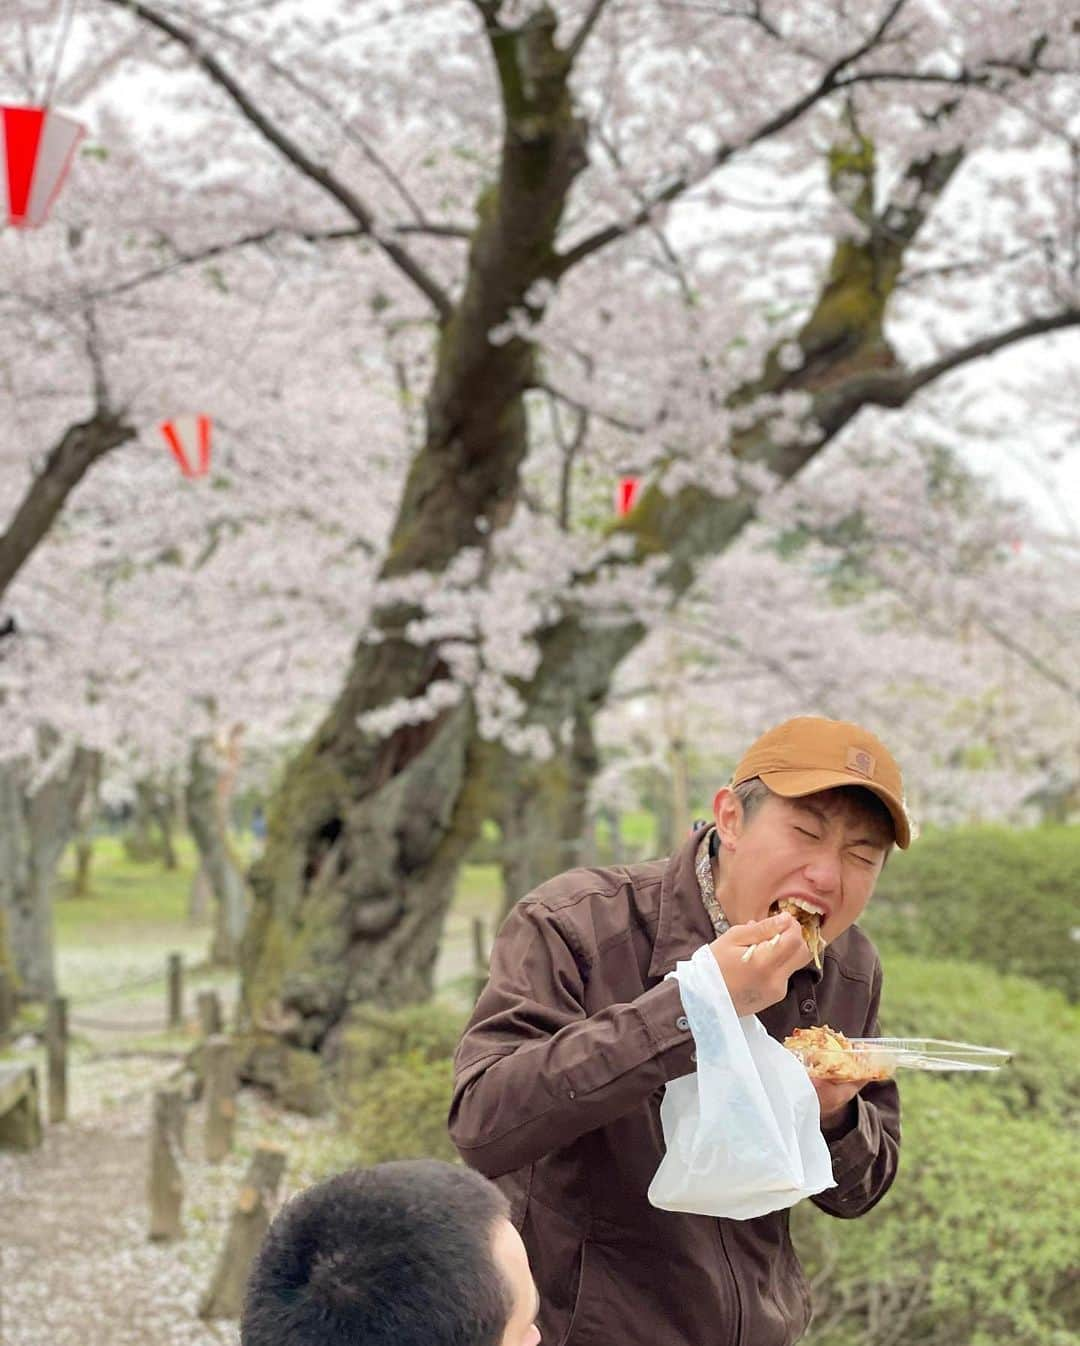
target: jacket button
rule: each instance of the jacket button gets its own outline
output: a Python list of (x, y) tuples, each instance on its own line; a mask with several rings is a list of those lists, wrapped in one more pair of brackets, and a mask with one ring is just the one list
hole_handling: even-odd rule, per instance
[(571, 1090), (568, 1093), (568, 1098), (573, 1101), (576, 1097), (575, 1091)]
[(691, 1063), (697, 1063), (697, 1055), (696, 1051), (692, 1051), (690, 1055), (690, 1059)]
[(805, 999), (800, 1006), (801, 1012), (806, 1015), (811, 1015), (815, 1013), (817, 1008), (816, 1003), (813, 999)]
[(676, 1021), (676, 1029), (683, 1032), (688, 1031), (690, 1027), (688, 1019), (686, 1016), (680, 1016)]

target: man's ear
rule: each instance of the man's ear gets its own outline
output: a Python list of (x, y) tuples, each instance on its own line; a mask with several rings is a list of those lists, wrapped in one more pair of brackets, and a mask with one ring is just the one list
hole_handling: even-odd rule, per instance
[(741, 835), (743, 824), (743, 812), (741, 802), (730, 787), (724, 786), (716, 793), (713, 803), (713, 811), (718, 835), (723, 846), (733, 848)]

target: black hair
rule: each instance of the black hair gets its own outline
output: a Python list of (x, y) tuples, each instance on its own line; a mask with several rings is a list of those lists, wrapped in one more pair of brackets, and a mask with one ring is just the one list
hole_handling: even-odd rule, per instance
[[(845, 808), (865, 821), (880, 834), (882, 845), (888, 850), (895, 840), (895, 823), (888, 808), (878, 795), (862, 786), (844, 785), (825, 789), (816, 793), (836, 800)], [(733, 788), (742, 805), (744, 821), (749, 822), (764, 801), (774, 793), (757, 777), (752, 777)], [(813, 796), (801, 796), (804, 800)]]
[(472, 1170), (429, 1159), (391, 1162), (343, 1173), (303, 1191), (285, 1205), (274, 1220), (252, 1268), (241, 1323), (241, 1346), (498, 1346), (513, 1312), (511, 1289), (493, 1258), (492, 1242), (496, 1221), (509, 1215), (507, 1201), (494, 1185)]

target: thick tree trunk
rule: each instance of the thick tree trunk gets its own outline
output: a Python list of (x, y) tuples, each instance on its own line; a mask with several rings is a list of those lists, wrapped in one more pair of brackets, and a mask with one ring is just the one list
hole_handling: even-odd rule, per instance
[(227, 967), (235, 963), (247, 919), (248, 898), (242, 873), (232, 853), (220, 805), (220, 775), (218, 758), (213, 744), (207, 740), (199, 740), (193, 745), (189, 763), (189, 777), (185, 796), (188, 824), (199, 854), (202, 872), (206, 876), (215, 905), (214, 926), (210, 955), (213, 962)]
[(669, 747), (669, 758), (671, 774), (671, 819), (669, 827), (668, 844), (669, 853), (674, 852), (683, 842), (690, 828), (690, 785), (686, 741), (680, 736), (671, 740)]
[(93, 858), (93, 843), (92, 838), (85, 836), (78, 836), (75, 841), (75, 867), (72, 892), (73, 897), (89, 897), (91, 890), (91, 870)]
[(209, 915), (212, 896), (210, 882), (205, 868), (201, 861), (192, 879), (189, 891), (187, 918), (191, 925), (200, 925), (206, 921)]
[(75, 848), (75, 869), (72, 893), (76, 897), (86, 897), (90, 895), (90, 878), (93, 855), (93, 830), (97, 815), (100, 794), (103, 759), (99, 759), (97, 767), (77, 809)]
[(587, 861), (587, 810), (590, 784), (600, 765), (587, 708), (579, 707), (575, 716), (572, 740), (566, 750), (547, 762), (539, 763), (508, 756), (504, 762), (499, 796), (501, 804), (497, 818), (502, 832), (501, 865), (503, 896), (502, 916), (523, 896), (551, 876)]
[(139, 862), (146, 862), (158, 857), (160, 852), (154, 833), (154, 807), (153, 800), (155, 785), (150, 779), (140, 779), (135, 784), (135, 799), (131, 825), (125, 840), (125, 850), (130, 859)]
[(75, 832), (79, 803), (100, 770), (100, 754), (77, 747), (64, 769), (54, 772), (33, 794), (29, 794), (29, 766), (25, 761), (0, 763), (0, 906), (4, 907), (11, 957), (23, 997), (45, 1000), (56, 993), (52, 908), (53, 888), (60, 859)]
[[(360, 641), (346, 685), (327, 719), (292, 765), (270, 807), (266, 850), (251, 872), (256, 903), (243, 954), (243, 1000), (250, 1023), (284, 1047), (318, 1048), (350, 1002), (369, 998), (393, 1005), (427, 996), (457, 867), (490, 810), (491, 750), (476, 739), (470, 706), (453, 703), (425, 722), (382, 733), (361, 728), (357, 719), (368, 712), (451, 685), (435, 642), (418, 646), (406, 638), (407, 624), (422, 610), (407, 599), (377, 603), (370, 637)], [(498, 177), (481, 196), (462, 297), (443, 317), (427, 411), (426, 440), (410, 471), (380, 580), (419, 579), (432, 582), (467, 547), (486, 557), (492, 535), (512, 514), (528, 444), (524, 394), (536, 382), (535, 347), (525, 337), (489, 338), (516, 311), (543, 314), (543, 288), (556, 266), (554, 243), (571, 184), (586, 161), (583, 126), (573, 112), (567, 81), (573, 57), (555, 46), (555, 15), (543, 9), (518, 29), (486, 28), (502, 93), (505, 125)]]
[(174, 833), (176, 818), (175, 795), (171, 780), (164, 786), (160, 786), (153, 791), (151, 802), (151, 815), (158, 831), (162, 861), (165, 869), (169, 871), (175, 871), (179, 864), (174, 843)]
[[(594, 848), (599, 857), (603, 852), (603, 859), (614, 865), (620, 865), (626, 862), (625, 844), (621, 829), (621, 817), (617, 808), (607, 807), (601, 803), (595, 810), (595, 822), (594, 831), (596, 838)], [(607, 850), (605, 853), (598, 834), (601, 822), (607, 827)]]
[(171, 780), (164, 782), (153, 776), (136, 781), (135, 790), (136, 797), (131, 829), (126, 840), (126, 850), (131, 859), (143, 862), (160, 859), (166, 870), (174, 870), (179, 866), (173, 839), (176, 825), (177, 805), (175, 788)]
[(266, 852), (250, 872), (256, 900), (242, 958), (244, 1005), (252, 1028), (273, 1032), (287, 1045), (316, 1050), (352, 1001), (372, 1000), (389, 1007), (425, 999), (430, 993), (443, 920), (451, 899), (458, 866), (477, 833), (488, 805), (486, 750), (479, 745), (471, 757), (472, 717), (461, 705), (440, 719), (427, 743), (383, 787), (352, 801), (349, 780), (343, 771), (329, 769), (329, 745), (312, 744), (290, 769), (284, 793), (271, 808)]

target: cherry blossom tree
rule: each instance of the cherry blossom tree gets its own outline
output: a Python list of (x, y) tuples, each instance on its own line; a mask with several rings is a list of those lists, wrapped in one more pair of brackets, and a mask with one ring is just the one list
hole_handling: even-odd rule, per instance
[[(176, 264), (266, 245), (267, 232), (339, 242), (353, 308), (377, 312), (400, 346), (398, 391), (417, 408), (407, 468), (344, 686), (285, 778), (273, 808), (244, 964), (247, 1013), (284, 1047), (318, 1048), (352, 999), (399, 1001), (426, 993), (455, 869), (485, 815), (500, 812), (511, 846), (532, 847), (523, 827), (572, 834), (597, 760), (591, 726), (623, 658), (744, 530), (778, 484), (829, 458), (865, 408), (904, 409), (934, 384), (1011, 345), (1076, 327), (1075, 32), (1049, 2), (1005, 15), (988, 0), (955, 13), (913, 0), (891, 0), (855, 12), (836, 3), (636, 6), (625, 0), (455, 0), (423, 6), (329, 5), (315, 18), (295, 4), (239, 11), (102, 0), (83, 20), (97, 51), (127, 50), (177, 119), (160, 171), (207, 185), (214, 208), (173, 241)], [(627, 468), (648, 478), (638, 508), (612, 528), (597, 509), (602, 475)]]
[(939, 445), (896, 444), (879, 419), (846, 445), (844, 473), (810, 473), (770, 499), (761, 520), (703, 574), (677, 610), (661, 621), (621, 667), (597, 733), (605, 764), (590, 793), (593, 813), (635, 768), (658, 772), (671, 782), (672, 842), (684, 835), (689, 815), (686, 780), (691, 759), (708, 765), (697, 801), (707, 803), (748, 742), (771, 724), (792, 715), (812, 712), (859, 719), (881, 732), (904, 764), (909, 806), (917, 822), (1018, 821), (1030, 816), (1032, 798), (1047, 787), (1048, 767), (1072, 781), (1080, 772), (1071, 725), (1080, 691), (1075, 679), (1078, 579), (1075, 557), (1026, 510), (1001, 498)]
[[(8, 730), (0, 753), (7, 845), (0, 880), (16, 967), (25, 994), (48, 994), (52, 989), (51, 879), (102, 757), (133, 782), (195, 765), (199, 783), (188, 803), (206, 802), (208, 763), (192, 746), (248, 719), (257, 743), (289, 741), (310, 728), (341, 677), (402, 477), (409, 426), (401, 414), (397, 371), (405, 357), (371, 315), (341, 314), (326, 275), (318, 241), (292, 240), (290, 252), (271, 242), (195, 267), (176, 260), (176, 242), (161, 230), (172, 186), (155, 179), (121, 124), (102, 114), (101, 136), (77, 163), (51, 224), (35, 234), (0, 238), (7, 259), (0, 350), (14, 415), (0, 464), (0, 496), (9, 526), (0, 543), (13, 563), (4, 578), (7, 634), (0, 644), (0, 689)], [(185, 481), (157, 429), (160, 420), (193, 409), (213, 414), (213, 469), (204, 479)], [(238, 880), (225, 855), (220, 817), (208, 806), (195, 832), (219, 891), (218, 949), (235, 939)], [(94, 398), (118, 412), (128, 431), (116, 443), (73, 464)], [(373, 431), (359, 454), (352, 427), (367, 422)], [(356, 373), (328, 386), (326, 369)]]

